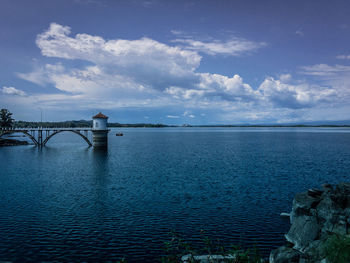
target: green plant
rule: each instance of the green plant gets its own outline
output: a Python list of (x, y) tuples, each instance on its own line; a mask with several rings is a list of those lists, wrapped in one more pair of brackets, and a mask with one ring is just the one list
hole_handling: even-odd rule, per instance
[(350, 262), (350, 237), (348, 236), (333, 234), (327, 240), (325, 246), (325, 254), (328, 261), (332, 263), (346, 263)]
[[(179, 234), (173, 231), (169, 233), (171, 237), (170, 241), (164, 242), (164, 246), (165, 246), (164, 250), (166, 255), (161, 258), (161, 262), (164, 263), (180, 262), (181, 257), (184, 255), (188, 255), (188, 254), (193, 256), (196, 252), (194, 251), (189, 243), (184, 241)], [(194, 260), (192, 261), (190, 262), (194, 262)]]
[(0, 112), (0, 127), (3, 128), (8, 128), (12, 127), (14, 120), (12, 117), (12, 113), (10, 112), (6, 109), (1, 109)]
[(252, 248), (246, 249), (242, 249), (240, 246), (236, 245), (231, 245), (231, 249), (228, 252), (228, 254), (233, 255), (236, 257), (229, 262), (240, 263), (258, 263), (263, 262), (262, 259), (259, 254), (258, 250), (255, 246)]
[[(203, 230), (201, 232), (203, 246), (197, 250), (194, 250), (190, 243), (185, 241), (180, 235), (174, 232), (170, 233), (171, 237), (170, 241), (164, 243), (165, 247), (165, 251), (166, 255), (161, 258), (161, 262), (166, 263), (175, 263), (181, 262), (181, 257), (185, 255), (189, 256), (186, 262), (201, 262), (197, 255), (205, 255), (209, 256), (208, 262), (221, 262), (244, 263), (259, 263), (263, 262), (260, 256), (256, 247), (249, 249), (243, 249), (239, 246), (235, 245), (231, 245), (230, 249), (225, 249), (225, 247), (221, 244), (220, 240), (213, 240), (207, 236)], [(225, 257), (224, 259), (219, 259), (214, 256), (217, 255)]]

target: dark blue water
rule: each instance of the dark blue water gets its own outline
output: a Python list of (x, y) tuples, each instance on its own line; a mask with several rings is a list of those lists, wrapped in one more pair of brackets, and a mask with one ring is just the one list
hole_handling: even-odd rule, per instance
[[(271, 249), (284, 243), (283, 235), (289, 228), (289, 223), (279, 216), (280, 212), (289, 212), (294, 194), (325, 183), (337, 183), (341, 181), (350, 181), (350, 129), (277, 129), (243, 129), (170, 128), (166, 129), (119, 129), (110, 131), (108, 151), (93, 151), (78, 135), (67, 133), (58, 134), (41, 150), (33, 146), (0, 147), (0, 260), (19, 262), (60, 261), (113, 261), (124, 258), (129, 262), (158, 260), (164, 252), (164, 242), (170, 240), (169, 232), (175, 231), (196, 247), (202, 246), (202, 230), (213, 240), (219, 239), (223, 245), (238, 244), (249, 247), (256, 244), (264, 255), (268, 255)], [(123, 137), (115, 137), (116, 131), (125, 133)]]

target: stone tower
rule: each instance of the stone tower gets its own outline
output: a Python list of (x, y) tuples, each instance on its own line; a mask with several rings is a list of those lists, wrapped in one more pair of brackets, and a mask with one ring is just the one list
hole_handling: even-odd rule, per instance
[(108, 143), (108, 133), (109, 131), (107, 127), (107, 121), (108, 117), (101, 113), (101, 112), (96, 115), (92, 117), (93, 121), (93, 126), (92, 130), (93, 136), (93, 147), (98, 148), (100, 148), (107, 147)]

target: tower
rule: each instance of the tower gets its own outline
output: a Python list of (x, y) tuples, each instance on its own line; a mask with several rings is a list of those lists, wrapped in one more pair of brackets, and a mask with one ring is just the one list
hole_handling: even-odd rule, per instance
[(101, 112), (96, 115), (92, 117), (93, 121), (93, 126), (92, 130), (93, 138), (93, 147), (98, 148), (107, 147), (108, 143), (108, 133), (109, 131), (107, 127), (107, 121), (108, 117), (103, 114)]

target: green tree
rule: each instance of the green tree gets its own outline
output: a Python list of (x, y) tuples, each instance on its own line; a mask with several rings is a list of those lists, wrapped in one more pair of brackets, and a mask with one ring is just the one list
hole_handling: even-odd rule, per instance
[(14, 119), (12, 117), (12, 113), (10, 112), (6, 109), (1, 109), (0, 112), (0, 127), (3, 128), (11, 128), (14, 122)]

